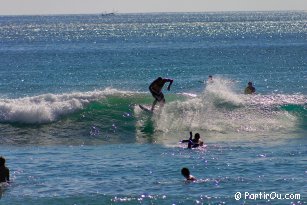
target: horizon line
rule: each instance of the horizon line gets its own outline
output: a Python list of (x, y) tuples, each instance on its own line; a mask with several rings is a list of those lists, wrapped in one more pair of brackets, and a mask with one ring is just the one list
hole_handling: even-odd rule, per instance
[(0, 14), (0, 16), (61, 16), (80, 15), (94, 15), (113, 14), (113, 15), (120, 14), (155, 14), (180, 13), (221, 13), (244, 12), (306, 12), (306, 10), (302, 9), (303, 10), (298, 10), (294, 9), (296, 10), (223, 10), (217, 11), (219, 10), (213, 11), (158, 11), (138, 12), (121, 12), (117, 11), (107, 12), (103, 11), (99, 13), (94, 12), (92, 13), (49, 13), (43, 14), (45, 13), (39, 14)]

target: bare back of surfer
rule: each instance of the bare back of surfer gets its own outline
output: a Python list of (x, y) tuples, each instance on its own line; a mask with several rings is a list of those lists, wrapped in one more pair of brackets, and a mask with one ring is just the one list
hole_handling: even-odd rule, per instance
[(149, 89), (152, 95), (155, 99), (152, 105), (151, 110), (152, 111), (153, 111), (155, 106), (157, 103), (158, 102), (163, 106), (165, 102), (164, 94), (162, 93), (162, 89), (165, 84), (165, 83), (169, 82), (169, 84), (167, 88), (167, 90), (170, 90), (170, 88), (173, 82), (173, 80), (171, 79), (159, 77), (151, 83), (149, 87)]

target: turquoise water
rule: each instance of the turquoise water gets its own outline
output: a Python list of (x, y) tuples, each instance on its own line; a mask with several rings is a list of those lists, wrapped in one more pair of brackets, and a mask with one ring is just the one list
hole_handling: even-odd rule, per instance
[[(306, 18), (306, 12), (228, 12), (224, 13), (187, 13), (117, 14), (113, 16), (85, 15), (51, 16), (0, 16), (0, 155), (4, 155), (11, 172), (12, 184), (2, 190), (1, 204), (202, 204), (306, 204), (307, 119)], [(167, 104), (152, 115), (143, 112), (136, 104), (150, 105), (153, 100), (148, 90), (149, 83), (159, 76), (173, 78), (174, 82), (169, 92), (165, 90)], [(199, 132), (206, 145), (206, 148), (189, 150), (178, 141), (188, 137), (189, 131)], [(263, 193), (277, 193), (277, 197), (257, 199), (251, 198), (235, 200), (236, 192), (256, 194)], [(198, 180), (194, 183), (185, 183), (179, 171), (186, 166)], [(248, 81), (253, 81), (258, 95), (246, 96), (243, 91)], [(300, 194), (300, 198), (280, 199), (286, 194)], [(208, 75), (213, 75), (213, 83), (206, 82)]]

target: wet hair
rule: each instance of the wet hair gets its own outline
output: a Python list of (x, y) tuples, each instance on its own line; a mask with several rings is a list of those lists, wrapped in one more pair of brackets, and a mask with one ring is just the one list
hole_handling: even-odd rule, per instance
[(200, 134), (198, 133), (196, 133), (194, 137), (198, 139), (200, 139)]
[(248, 85), (252, 85), (252, 82), (248, 82)]
[(212, 78), (212, 75), (207, 76), (210, 78)]
[(0, 156), (0, 166), (4, 166), (5, 165), (5, 161), (6, 161), (4, 157)]
[(162, 81), (164, 79), (162, 77), (158, 77), (157, 79), (158, 81)]
[(190, 174), (190, 172), (188, 168), (185, 167), (181, 169), (181, 174), (186, 177), (188, 177)]

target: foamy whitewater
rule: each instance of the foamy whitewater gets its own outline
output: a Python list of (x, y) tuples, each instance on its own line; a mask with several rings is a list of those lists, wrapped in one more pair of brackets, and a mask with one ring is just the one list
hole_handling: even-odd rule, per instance
[[(11, 175), (11, 183), (0, 185), (0, 204), (174, 204), (307, 204), (306, 162), (307, 156), (307, 68), (306, 64), (307, 48), (306, 12), (290, 12), (169, 13), (97, 15), (29, 16), (0, 16), (0, 154), (6, 158)], [(147, 86), (159, 76), (175, 79), (171, 91), (163, 90), (166, 100), (165, 106), (156, 108), (153, 114), (141, 110), (139, 104), (150, 107), (153, 101)], [(187, 149), (187, 144), (179, 143), (182, 139), (188, 139), (190, 130), (194, 134), (198, 132), (205, 144), (203, 148)], [(181, 173), (182, 167), (188, 167), (198, 181), (186, 183)], [(256, 89), (256, 95), (245, 95), (244, 90), (250, 80)], [(207, 81), (209, 75), (213, 75), (213, 81)]]

